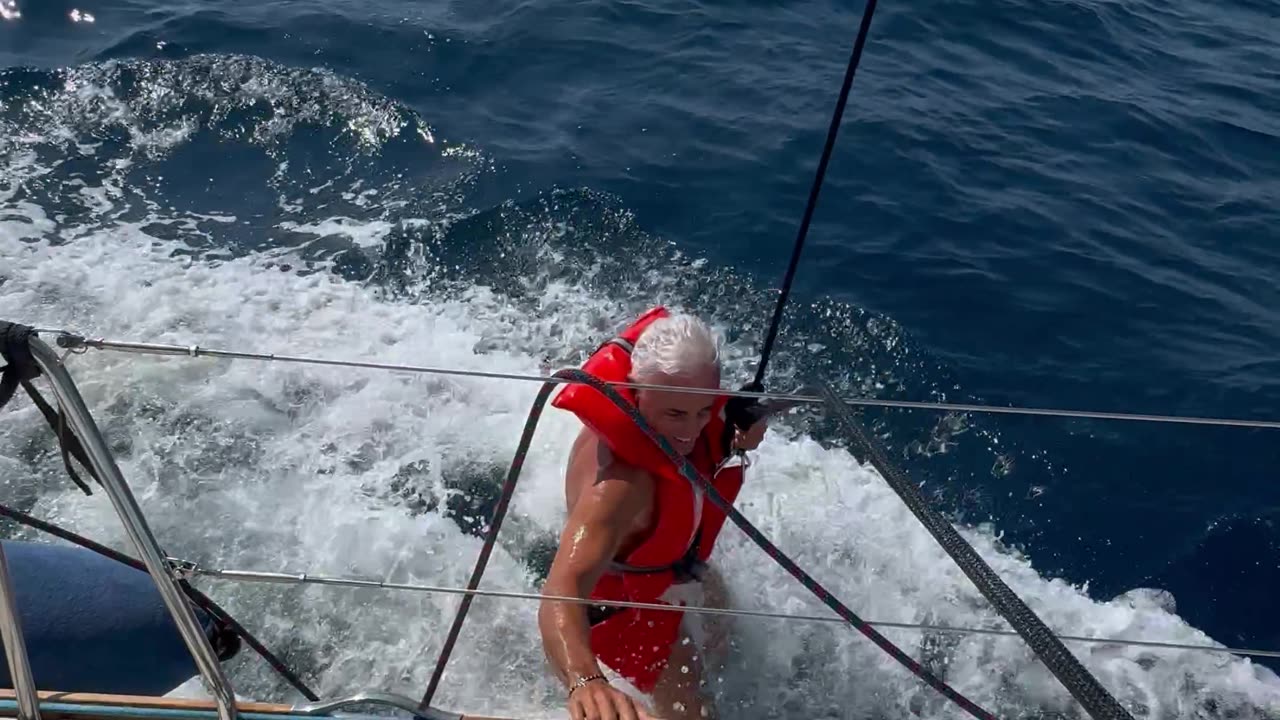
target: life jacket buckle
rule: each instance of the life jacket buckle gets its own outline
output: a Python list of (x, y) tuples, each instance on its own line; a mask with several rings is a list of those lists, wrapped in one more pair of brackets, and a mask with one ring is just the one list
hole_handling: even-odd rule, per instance
[(687, 557), (673, 568), (673, 585), (681, 585), (693, 582), (703, 582), (707, 566), (705, 562)]
[(723, 470), (733, 465), (735, 459), (744, 471), (752, 466), (752, 461), (746, 451), (742, 449), (736, 449), (724, 457), (716, 467), (713, 473), (713, 477), (718, 474)]

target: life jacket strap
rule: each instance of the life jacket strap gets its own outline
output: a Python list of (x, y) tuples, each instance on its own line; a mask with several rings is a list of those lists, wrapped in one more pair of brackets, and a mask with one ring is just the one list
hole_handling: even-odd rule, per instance
[(705, 564), (697, 558), (701, 535), (700, 529), (682, 557), (674, 562), (657, 566), (641, 566), (615, 561), (609, 563), (609, 570), (616, 573), (645, 574), (655, 574), (671, 571), (675, 576), (675, 584), (692, 580), (700, 580)]

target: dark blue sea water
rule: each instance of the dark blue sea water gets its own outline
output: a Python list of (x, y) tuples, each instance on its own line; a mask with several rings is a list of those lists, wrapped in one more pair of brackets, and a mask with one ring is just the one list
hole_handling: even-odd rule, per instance
[[(127, 190), (114, 198), (113, 220), (141, 220), (157, 208), (238, 219), (155, 229), (229, 256), (316, 239), (305, 252), (337, 261), (334, 272), (411, 296), (424, 258), (450, 270), (439, 282), (493, 286), (544, 317), (559, 311), (544, 300), (547, 286), (574, 281), (636, 309), (653, 300), (677, 301), (712, 316), (758, 346), (796, 231), (862, 7), (853, 2), (717, 3), (698, 0), (217, 3), (140, 0), (17, 0), (21, 17), (0, 22), (0, 111), (12, 153), (67, 160), (8, 199), (92, 223), (96, 205), (63, 190), (69, 180), (122, 172)], [(806, 379), (833, 379), (843, 391), (889, 398), (1262, 419), (1280, 419), (1280, 8), (1258, 1), (1024, 0), (885, 2), (875, 18), (786, 318), (772, 387), (785, 390)], [(1136, 586), (1172, 591), (1180, 615), (1226, 644), (1280, 648), (1274, 599), (1280, 587), (1280, 435), (1278, 431), (896, 411), (869, 413), (900, 460), (960, 521), (991, 524), (1044, 575), (1083, 585), (1100, 600)], [(351, 230), (289, 231), (336, 215), (374, 231), (371, 242), (351, 242)], [(56, 118), (68, 119), (71, 137), (48, 138)], [(104, 144), (91, 156), (73, 152), (87, 138)], [(116, 122), (111, 102), (124, 102), (131, 120)], [(113, 101), (75, 88), (112, 87)], [(552, 258), (534, 251), (531, 237), (553, 246)], [(434, 231), (407, 219), (449, 220)], [(562, 359), (581, 349), (561, 346), (546, 353)]]

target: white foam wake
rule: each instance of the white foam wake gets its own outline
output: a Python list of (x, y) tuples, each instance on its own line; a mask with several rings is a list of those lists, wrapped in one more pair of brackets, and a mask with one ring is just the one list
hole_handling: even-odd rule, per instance
[[(406, 486), (444, 498), (459, 478), (500, 474), (509, 461), (537, 386), (527, 383), (399, 375), (294, 365), (128, 356), (92, 352), (69, 363), (167, 552), (227, 567), (367, 576), (405, 582), (463, 586), (481, 544), (451, 520), (406, 502)], [(64, 326), (107, 337), (538, 374), (547, 344), (558, 354), (595, 333), (599, 307), (611, 304), (566, 284), (552, 285), (559, 317), (539, 319), (525, 347), (490, 343), (488, 337), (525, 321), (502, 295), (483, 287), (416, 305), (384, 301), (371, 289), (322, 273), (283, 272), (266, 253), (221, 262), (195, 260), (133, 225), (85, 231), (72, 242), (56, 246), (41, 214), (11, 204), (6, 212), (22, 228), (0, 227), (0, 317), (43, 326)], [(862, 616), (869, 619), (990, 627), (1003, 625), (878, 476), (847, 455), (780, 428), (763, 446), (739, 504), (745, 515)], [(326, 696), (373, 688), (419, 696), (457, 602), (456, 597), (330, 588), (288, 588), (210, 583), (210, 593), (312, 675)], [(753, 621), (736, 624), (736, 657), (722, 685), (723, 699), (750, 717), (954, 717), (954, 710), (854, 631), (830, 625)], [(1079, 644), (1070, 646), (1106, 687), (1153, 718), (1268, 717), (1280, 712), (1280, 678), (1247, 660), (1204, 653)], [(556, 716), (561, 694), (544, 670), (532, 603), (478, 599), (439, 696), (440, 705), (478, 713)], [(954, 687), (1002, 717), (1073, 709), (1065, 692), (1016, 637), (923, 638), (918, 631), (887, 631), (889, 638), (921, 656)], [(1100, 604), (1075, 587), (1039, 576), (1029, 561), (998, 547), (993, 528), (965, 530), (982, 555), (1051, 627), (1063, 633), (1196, 643), (1213, 642), (1144, 593)], [(551, 410), (543, 419), (514, 502), (507, 539), (491, 561), (485, 587), (529, 591), (537, 589), (520, 552), (535, 538), (555, 533), (562, 518), (561, 473), (576, 422)], [(0, 430), (0, 468), (35, 468), (41, 478), (35, 512), (122, 548), (125, 540), (104, 496), (81, 497), (62, 479), (56, 456), (29, 451), (51, 446), (33, 410), (24, 404)], [(730, 526), (718, 554), (738, 607), (814, 613), (824, 610)], [(247, 652), (231, 664), (238, 693), (263, 698), (281, 687)], [(17, 492), (25, 483), (10, 476), (6, 491)]]

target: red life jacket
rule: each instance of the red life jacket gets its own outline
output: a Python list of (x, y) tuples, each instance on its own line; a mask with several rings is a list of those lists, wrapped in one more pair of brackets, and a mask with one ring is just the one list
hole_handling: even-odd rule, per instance
[[(604, 442), (619, 460), (650, 473), (656, 479), (651, 526), (647, 538), (602, 576), (589, 597), (604, 600), (656, 603), (673, 584), (685, 578), (688, 566), (708, 559), (727, 516), (701, 494), (701, 486), (694, 488), (662, 451), (624, 412), (599, 392), (587, 385), (569, 385), (554, 398), (552, 405), (572, 412)], [(613, 608), (613, 614), (591, 628), (591, 648), (598, 659), (644, 692), (651, 692), (665, 667), (672, 646), (678, 639), (682, 612), (651, 609)], [(689, 459), (698, 471), (731, 504), (744, 483), (741, 465), (720, 467), (726, 456), (722, 438), (726, 426), (723, 411), (726, 398), (720, 395), (713, 406), (712, 419), (703, 430)], [(627, 382), (631, 366), (631, 348), (650, 323), (669, 314), (663, 307), (657, 307), (645, 313), (615, 339), (601, 346), (581, 369), (605, 382)], [(637, 403), (634, 389), (614, 387), (631, 405)]]

